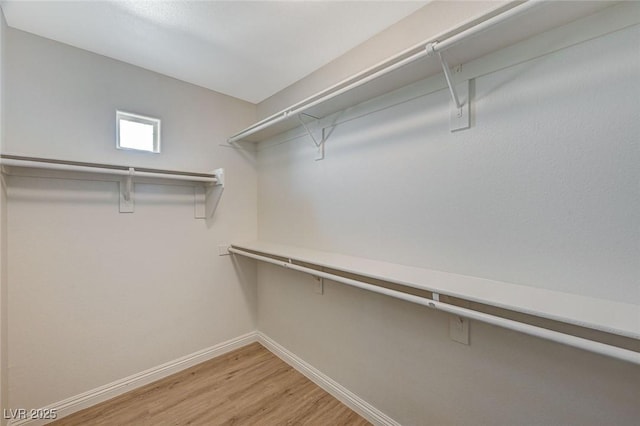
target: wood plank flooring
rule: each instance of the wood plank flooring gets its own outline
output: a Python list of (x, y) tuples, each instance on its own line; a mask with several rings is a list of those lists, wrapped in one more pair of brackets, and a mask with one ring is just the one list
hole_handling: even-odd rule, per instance
[(58, 426), (89, 425), (332, 425), (370, 425), (368, 422), (281, 360), (258, 343), (254, 343), (211, 360), (51, 423)]

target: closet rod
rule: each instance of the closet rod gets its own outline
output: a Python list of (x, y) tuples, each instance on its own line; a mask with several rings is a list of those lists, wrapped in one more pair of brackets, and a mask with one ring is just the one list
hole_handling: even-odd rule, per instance
[(93, 163), (52, 159), (6, 155), (0, 155), (0, 165), (5, 166), (9, 166), (35, 168), (55, 170), (109, 174), (124, 176), (130, 176), (167, 179), (176, 180), (182, 180), (194, 182), (218, 183), (218, 179), (215, 174), (197, 173), (162, 169), (138, 168), (108, 164)]
[(450, 313), (463, 317), (480, 321), (490, 324), (585, 350), (640, 365), (640, 353), (626, 349), (535, 326), (464, 308), (382, 287), (340, 276), (324, 272), (241, 250), (231, 247), (229, 252), (309, 274), (377, 293), (385, 295)]
[(309, 103), (304, 104), (307, 100), (301, 102), (302, 106), (295, 108), (295, 105), (289, 109), (276, 114), (246, 130), (234, 136), (228, 138), (228, 142), (232, 143), (251, 135), (296, 115), (301, 114), (311, 108), (358, 87), (379, 77), (428, 55), (428, 51), (424, 49), (412, 55), (381, 70), (375, 72), (350, 84), (317, 99)]
[[(529, 0), (508, 10), (466, 29), (459, 31), (455, 34), (441, 41), (437, 40), (425, 41), (414, 47), (406, 50), (385, 61), (345, 79), (334, 85), (256, 123), (252, 126), (237, 134), (228, 138), (228, 143), (233, 143), (296, 115), (300, 114), (313, 107), (325, 102), (375, 79), (435, 52), (440, 52), (466, 39), (476, 35), (502, 22), (527, 11), (543, 2), (543, 0)], [(447, 33), (455, 32), (455, 29)]]
[(430, 43), (424, 43), (428, 46), (431, 45), (436, 52), (445, 50), (467, 39), (477, 35), (489, 29), (494, 26), (499, 24), (532, 8), (537, 6), (547, 0), (528, 0), (521, 4), (506, 11), (481, 22), (465, 30), (459, 32), (441, 41), (437, 40)]

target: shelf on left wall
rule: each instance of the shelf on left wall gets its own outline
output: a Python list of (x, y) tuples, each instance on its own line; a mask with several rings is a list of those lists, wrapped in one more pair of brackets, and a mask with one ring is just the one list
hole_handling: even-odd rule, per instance
[(156, 183), (160, 181), (178, 181), (194, 183), (195, 210), (194, 217), (205, 219), (211, 217), (216, 209), (224, 189), (224, 169), (220, 168), (210, 173), (205, 173), (125, 166), (121, 165), (86, 162), (2, 154), (0, 158), (0, 166), (2, 166), (2, 173), (10, 175), (13, 168), (32, 169), (42, 169), (57, 172), (88, 173), (106, 176), (119, 183), (120, 195), (120, 213), (130, 213), (134, 211), (134, 182), (142, 179)]

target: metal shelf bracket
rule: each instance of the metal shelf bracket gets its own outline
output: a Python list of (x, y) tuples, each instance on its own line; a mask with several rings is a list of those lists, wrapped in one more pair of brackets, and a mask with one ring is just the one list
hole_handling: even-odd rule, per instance
[(133, 195), (134, 191), (133, 182), (133, 178), (135, 174), (135, 168), (130, 167), (128, 171), (128, 175), (120, 181), (120, 200), (119, 209), (120, 213), (134, 213), (134, 204)]
[[(225, 187), (225, 173), (223, 168), (220, 168), (213, 171), (217, 179), (217, 184), (208, 184), (203, 187), (205, 191), (204, 197), (205, 201), (204, 218), (207, 219), (212, 217), (218, 206)], [(196, 215), (196, 218), (203, 218), (201, 216)]]
[[(324, 127), (319, 129), (319, 137), (318, 139), (314, 133), (318, 132), (319, 123), (320, 119), (311, 115), (303, 113), (298, 113), (297, 116), (298, 119), (309, 136), (313, 142), (316, 148), (316, 155), (314, 159), (317, 161), (324, 159), (324, 147), (326, 139)], [(311, 129), (308, 125), (303, 119), (302, 116), (308, 117), (312, 119), (314, 123), (315, 129)]]
[(224, 169), (220, 168), (213, 171), (217, 179), (217, 183), (213, 184), (209, 183), (205, 183), (201, 185), (196, 185), (194, 188), (195, 203), (194, 216), (197, 219), (208, 219), (212, 217), (218, 205), (224, 190), (225, 177), (224, 176)]
[[(469, 79), (457, 84), (454, 83), (450, 67), (441, 52), (437, 49), (438, 41), (429, 43), (425, 47), (428, 56), (437, 56), (441, 64), (447, 84), (452, 100), (450, 112), (450, 131), (455, 131), (470, 128), (470, 112)], [(461, 72), (461, 65), (454, 68), (455, 73)]]

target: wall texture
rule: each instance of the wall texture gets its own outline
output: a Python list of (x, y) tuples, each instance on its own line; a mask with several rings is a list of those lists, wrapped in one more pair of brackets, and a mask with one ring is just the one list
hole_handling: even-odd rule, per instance
[[(4, 178), (0, 174), (0, 411), (7, 407), (8, 399), (8, 353), (7, 349), (8, 331), (8, 320), (7, 293), (8, 289), (7, 262), (7, 204), (5, 183)], [(4, 16), (0, 8), (0, 153), (4, 146), (5, 123), (4, 116), (4, 91), (5, 87), (4, 83), (5, 51), (5, 32), (6, 24)], [(2, 418), (0, 424), (4, 424), (7, 422)]]
[[(255, 106), (120, 62), (8, 28), (6, 52), (6, 135), (3, 153), (140, 166), (201, 171), (224, 167), (227, 173), (226, 190), (212, 220), (195, 220), (193, 187), (140, 184), (135, 186), (135, 214), (119, 214), (117, 183), (111, 182), (17, 176), (8, 178), (9, 278), (9, 386), (11, 408), (39, 408), (255, 330), (255, 267), (249, 261), (238, 274), (230, 258), (217, 256), (217, 245), (233, 239), (257, 237), (255, 161), (249, 153), (218, 146), (227, 135), (255, 120)], [(115, 113), (116, 108), (162, 118), (162, 154), (145, 154), (115, 150)]]
[[(453, 133), (448, 130), (448, 93), (442, 90), (337, 126), (327, 141), (325, 160), (313, 162), (314, 150), (309, 141), (299, 139), (263, 148), (259, 154), (259, 239), (282, 243), (611, 299), (639, 303), (640, 247), (639, 139), (640, 75), (640, 29), (637, 25), (476, 79), (472, 84), (474, 117), (471, 130)], [(307, 276), (261, 264), (258, 273), (258, 329), (404, 425), (445, 424), (635, 424), (639, 415), (639, 367), (476, 322), (471, 325), (471, 346), (463, 346), (448, 339), (448, 315), (329, 282), (323, 297), (313, 293), (312, 281)]]

